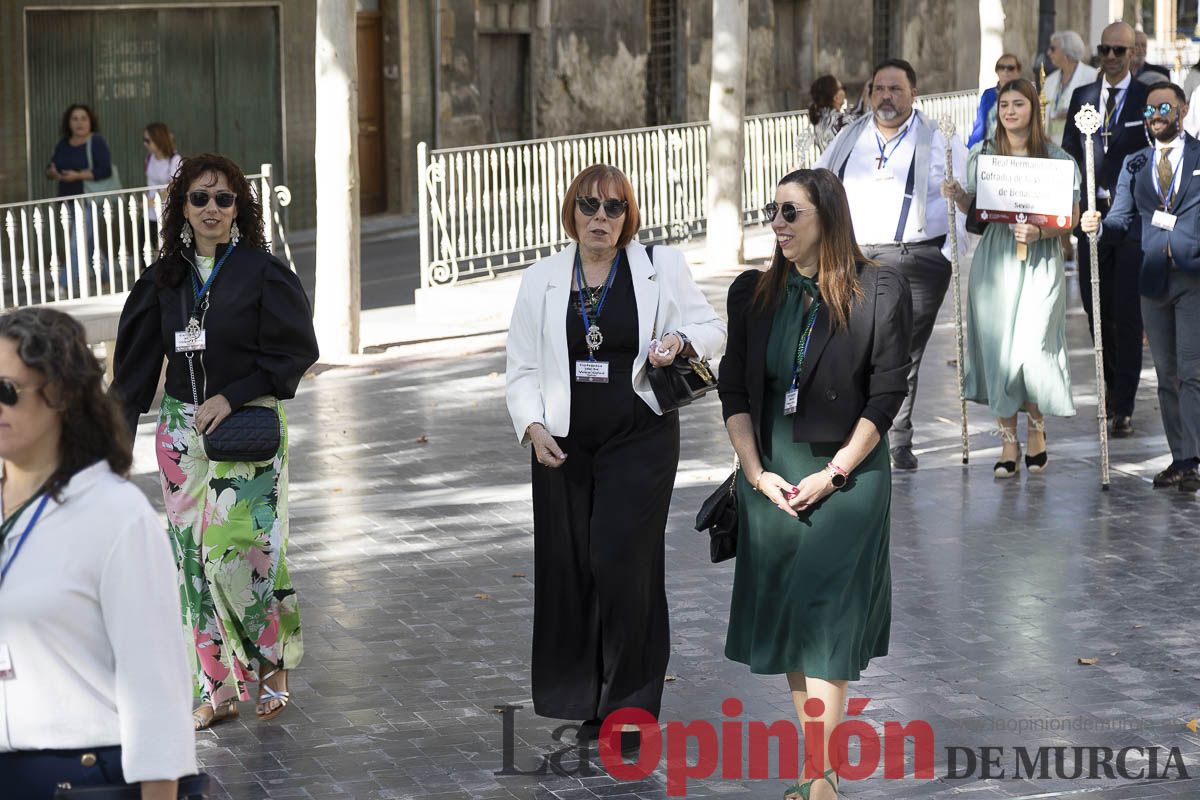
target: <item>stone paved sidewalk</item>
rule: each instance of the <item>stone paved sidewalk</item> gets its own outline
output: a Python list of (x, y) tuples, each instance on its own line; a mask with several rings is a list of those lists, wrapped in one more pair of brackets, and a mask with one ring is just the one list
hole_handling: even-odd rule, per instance
[[(290, 679), (295, 705), (274, 723), (258, 724), (248, 703), (240, 719), (199, 734), (200, 761), (221, 785), (215, 798), (665, 798), (664, 771), (637, 782), (616, 781), (597, 767), (594, 777), (497, 776), (503, 765), (501, 704), (525, 705), (513, 718), (514, 766), (528, 771), (557, 746), (550, 735), (559, 722), (536, 718), (530, 709), (529, 670), (533, 576), (527, 453), (517, 446), (503, 403), (503, 337), (491, 336), (408, 348), (308, 379), (288, 409), (292, 435), (290, 568), (302, 602), (307, 658)], [(871, 699), (863, 717), (875, 724), (927, 720), (936, 732), (936, 780), (884, 780), (881, 773), (843, 786), (844, 798), (1200, 798), (1200, 780), (1013, 779), (1014, 746), (1179, 747), (1190, 776), (1200, 775), (1200, 738), (1183, 724), (1200, 715), (1199, 512), (1197, 497), (1151, 490), (1146, 477), (1165, 463), (1148, 356), (1133, 440), (1114, 441), (1112, 491), (1099, 491), (1092, 354), (1081, 311), (1068, 317), (1078, 416), (1049, 422), (1050, 465), (1047, 474), (996, 482), (989, 469), (999, 450), (981, 408), (971, 408), (973, 458), (966, 468), (960, 463), (949, 302), (923, 367), (916, 431), (921, 470), (896, 476), (893, 505), (894, 616), (891, 655), (873, 662), (851, 694)], [(794, 719), (782, 677), (755, 675), (722, 657), (733, 564), (709, 564), (706, 538), (690, 529), (696, 507), (729, 469), (730, 453), (715, 397), (684, 410), (682, 459), (667, 536), (672, 649), (663, 720), (722, 720), (721, 700), (737, 696), (745, 705), (740, 721)], [(1005, 778), (947, 779), (947, 747), (1004, 747)], [(689, 782), (689, 797), (781, 797), (784, 781), (712, 778)], [(137, 443), (138, 483), (159, 503), (147, 425)], [(732, 272), (709, 275), (704, 287), (721, 306)]]

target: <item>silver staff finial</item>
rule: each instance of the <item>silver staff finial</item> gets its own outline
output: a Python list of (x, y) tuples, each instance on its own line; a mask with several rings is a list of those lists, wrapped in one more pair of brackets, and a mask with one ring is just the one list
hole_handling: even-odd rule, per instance
[(1101, 123), (1101, 117), (1094, 106), (1090, 104), (1084, 104), (1074, 118), (1077, 127), (1083, 135), (1089, 136), (1099, 130)]
[(938, 121), (938, 127), (943, 137), (948, 139), (955, 134), (956, 128), (952, 118), (948, 115), (943, 115)]

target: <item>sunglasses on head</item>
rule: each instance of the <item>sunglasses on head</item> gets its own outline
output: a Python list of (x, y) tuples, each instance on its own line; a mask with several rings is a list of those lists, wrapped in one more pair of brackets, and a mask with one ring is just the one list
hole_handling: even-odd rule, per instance
[(1173, 106), (1169, 103), (1165, 102), (1156, 106), (1148, 104), (1143, 108), (1143, 116), (1147, 119), (1151, 118), (1156, 112), (1161, 116), (1165, 117), (1173, 110)]
[(16, 405), (20, 399), (20, 395), (24, 390), (13, 381), (7, 378), (0, 378), (0, 404), (11, 407)]
[(230, 208), (236, 203), (237, 195), (233, 192), (226, 191), (213, 194), (205, 190), (189, 191), (188, 198), (191, 205), (198, 208), (203, 208), (208, 205), (210, 198), (214, 198), (219, 208)]
[(601, 200), (592, 196), (576, 196), (576, 204), (579, 210), (586, 216), (590, 217), (595, 215), (603, 205), (606, 216), (610, 218), (620, 217), (626, 212), (628, 205), (627, 201), (615, 199)]
[(1123, 46), (1099, 45), (1097, 48), (1098, 53), (1103, 56), (1107, 56), (1111, 54), (1118, 56), (1124, 56), (1130, 48)]
[(794, 222), (798, 216), (802, 216), (816, 211), (815, 207), (802, 208), (791, 202), (786, 202), (782, 204), (773, 202), (766, 204), (763, 208), (763, 212), (769, 221), (774, 221), (777, 215), (781, 214), (785, 222), (790, 223)]

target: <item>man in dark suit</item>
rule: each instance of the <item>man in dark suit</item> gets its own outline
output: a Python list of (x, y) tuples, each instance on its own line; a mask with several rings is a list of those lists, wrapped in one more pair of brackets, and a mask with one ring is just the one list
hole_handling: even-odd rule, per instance
[[(1100, 80), (1077, 88), (1072, 95), (1062, 145), (1075, 159), (1085, 175), (1084, 139), (1073, 119), (1083, 104), (1092, 104), (1102, 116), (1101, 129), (1092, 137), (1095, 160), (1098, 210), (1107, 213), (1125, 158), (1148, 145), (1143, 116), (1148, 87), (1134, 79), (1129, 69), (1134, 43), (1134, 30), (1125, 22), (1115, 22), (1104, 29), (1098, 49), (1101, 60)], [(1124, 437), (1133, 435), (1132, 418), (1142, 359), (1142, 322), (1139, 304), (1130, 300), (1137, 297), (1137, 283), (1142, 258), (1140, 226), (1135, 219), (1124, 238), (1116, 242), (1101, 241), (1099, 246), (1100, 320), (1104, 349), (1104, 372), (1109, 412), (1113, 421), (1113, 437)], [(1078, 248), (1079, 284), (1083, 305), (1092, 331), (1091, 266), (1088, 247)]]
[[(1151, 89), (1148, 99), (1148, 125), (1156, 144), (1126, 159), (1108, 216), (1103, 221), (1103, 239), (1118, 239), (1139, 217), (1142, 223), (1144, 258), (1140, 276), (1141, 306), (1158, 379), (1158, 396), (1164, 429), (1172, 455), (1172, 464), (1153, 478), (1154, 487), (1176, 487), (1188, 493), (1200, 489), (1200, 335), (1200, 142), (1182, 132), (1182, 121), (1188, 110), (1183, 89), (1174, 84), (1161, 84)], [(1099, 213), (1087, 213), (1080, 223), (1085, 232), (1099, 230), (1101, 222)]]

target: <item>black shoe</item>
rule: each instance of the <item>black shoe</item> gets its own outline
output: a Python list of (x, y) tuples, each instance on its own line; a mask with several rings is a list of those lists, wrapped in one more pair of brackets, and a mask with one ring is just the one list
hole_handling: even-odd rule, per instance
[[(1047, 449), (1043, 449), (1043, 451), (1034, 455), (1026, 454), (1024, 458), (1025, 464), (1028, 472), (1032, 474), (1040, 474), (1045, 470), (1048, 460)], [(1046, 440), (1044, 420), (1040, 421), (1029, 418), (1028, 423), (1030, 431), (1036, 431), (1042, 434), (1044, 445)]]
[(918, 467), (918, 458), (913, 454), (911, 446), (898, 446), (890, 449), (891, 462), (894, 469), (901, 470), (916, 470)]
[(1178, 487), (1179, 491), (1187, 493), (1194, 493), (1200, 490), (1200, 470), (1194, 467), (1181, 472)]
[(1118, 415), (1113, 417), (1113, 424), (1112, 435), (1117, 438), (1127, 438), (1134, 435), (1134, 428), (1132, 424), (1132, 417), (1124, 415)]
[(1152, 482), (1154, 488), (1165, 488), (1178, 487), (1183, 477), (1190, 469), (1185, 466), (1181, 466), (1178, 462), (1174, 462), (1162, 471), (1154, 476)]
[(581, 722), (576, 737), (577, 741), (593, 741), (598, 739), (600, 730), (602, 724), (602, 720), (598, 718), (594, 718)]

